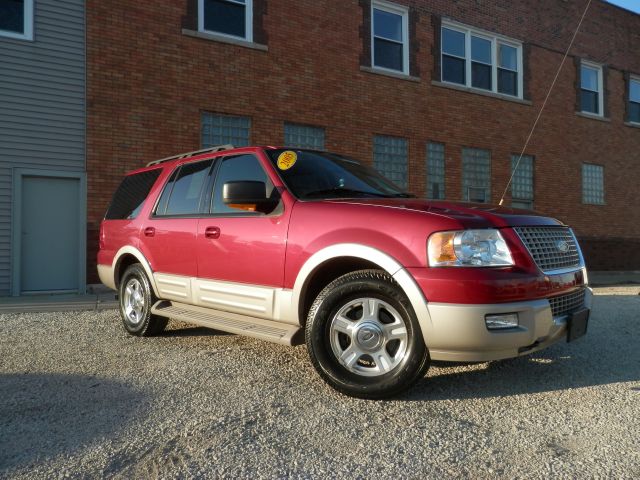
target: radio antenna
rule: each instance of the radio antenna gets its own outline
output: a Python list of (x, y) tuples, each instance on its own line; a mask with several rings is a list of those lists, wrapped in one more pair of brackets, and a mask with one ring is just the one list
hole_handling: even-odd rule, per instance
[(577, 27), (566, 50), (566, 51), (548, 91), (545, 99), (526, 140), (509, 180), (506, 186), (499, 202), (499, 206), (502, 206), (507, 192), (512, 182), (519, 165), (533, 134), (557, 80), (571, 48), (588, 10), (592, 0), (588, 0)]

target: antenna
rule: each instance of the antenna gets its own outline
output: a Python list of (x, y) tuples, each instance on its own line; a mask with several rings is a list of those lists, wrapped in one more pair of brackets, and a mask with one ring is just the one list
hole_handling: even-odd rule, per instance
[(499, 206), (503, 206), (504, 198), (512, 182), (521, 160), (533, 134), (539, 120), (557, 80), (571, 48), (592, 1), (593, 0), (588, 0), (586, 6), (575, 31), (557, 71), (543, 103), (523, 147), (509, 180), (499, 202)]

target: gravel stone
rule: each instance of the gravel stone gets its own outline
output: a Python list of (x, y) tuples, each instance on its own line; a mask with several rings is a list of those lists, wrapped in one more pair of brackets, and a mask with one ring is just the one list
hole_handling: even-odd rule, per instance
[(501, 362), (433, 365), (427, 377), (405, 394), (390, 401), (359, 401), (334, 392), (318, 378), (303, 347), (286, 347), (173, 322), (162, 336), (142, 339), (126, 335), (116, 311), (0, 314), (0, 478), (215, 478), (224, 477), (277, 478), (432, 478), (452, 476), (466, 478), (640, 478), (640, 410), (639, 287), (598, 287), (587, 336), (571, 344), (562, 343), (532, 355)]

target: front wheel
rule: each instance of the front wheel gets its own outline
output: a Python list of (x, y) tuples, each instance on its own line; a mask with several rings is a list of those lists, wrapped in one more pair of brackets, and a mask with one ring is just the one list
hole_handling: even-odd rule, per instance
[(157, 299), (153, 293), (145, 271), (140, 264), (133, 264), (127, 268), (120, 282), (119, 291), (119, 301), (120, 311), (124, 327), (130, 335), (141, 336), (150, 336), (158, 334), (162, 332), (168, 323), (168, 319), (151, 313), (151, 308)]
[(347, 274), (330, 283), (318, 296), (310, 309), (305, 330), (307, 346), (313, 365), (327, 383), (339, 391), (351, 396), (374, 399), (392, 396), (406, 389), (425, 374), (428, 369), (430, 361), (414, 311), (404, 293), (393, 279), (385, 273), (377, 270), (364, 270)]

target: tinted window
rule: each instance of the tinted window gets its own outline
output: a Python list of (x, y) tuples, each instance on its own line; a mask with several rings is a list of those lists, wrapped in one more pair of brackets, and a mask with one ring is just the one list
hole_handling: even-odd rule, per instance
[(143, 204), (153, 185), (159, 176), (161, 169), (156, 169), (132, 175), (125, 177), (116, 191), (104, 219), (131, 219), (137, 216)]
[(225, 158), (220, 166), (216, 177), (212, 202), (212, 213), (227, 213), (242, 214), (242, 210), (231, 208), (224, 204), (222, 196), (223, 194), (223, 187), (226, 182), (241, 181), (256, 181), (265, 183), (265, 195), (270, 198), (274, 188), (256, 157), (252, 155), (240, 155), (238, 156)]
[(9, 31), (24, 34), (24, 0), (0, 0), (0, 30)]
[(245, 7), (245, 0), (204, 0), (204, 29), (207, 30), (244, 38), (246, 37)]
[(156, 209), (156, 215), (185, 215), (196, 214), (200, 212), (200, 202), (201, 194), (210, 170), (212, 160), (198, 162), (182, 165), (167, 184), (161, 196)]

